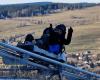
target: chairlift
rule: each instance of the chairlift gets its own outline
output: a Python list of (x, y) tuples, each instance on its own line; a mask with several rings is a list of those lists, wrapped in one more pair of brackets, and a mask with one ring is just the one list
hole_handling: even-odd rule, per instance
[[(83, 70), (79, 68), (74, 67), (65, 63), (60, 62), (57, 58), (57, 56), (51, 53), (49, 53), (49, 52), (39, 48), (38, 49), (36, 45), (34, 50), (36, 50), (33, 53), (19, 48), (11, 45), (9, 44), (4, 43), (0, 42), (0, 55), (3, 59), (4, 64), (9, 65), (9, 64), (14, 65), (14, 64), (19, 65), (27, 65), (31, 66), (29, 68), (29, 70), (43, 69), (41, 70), (46, 71), (45, 74), (47, 76), (48, 76), (47, 73), (50, 72), (49, 74), (49, 78), (48, 78), (49, 80), (55, 75), (59, 75), (60, 80), (63, 80), (63, 77), (67, 78), (69, 80), (93, 80), (97, 79), (98, 80), (100, 79), (100, 75), (98, 75), (95, 73), (90, 72)], [(27, 70), (26, 69), (25, 67), (23, 68), (21, 69), (23, 69)], [(49, 64), (49, 66), (47, 65), (45, 65), (45, 64)], [(41, 64), (41, 62), (44, 63), (44, 64)]]

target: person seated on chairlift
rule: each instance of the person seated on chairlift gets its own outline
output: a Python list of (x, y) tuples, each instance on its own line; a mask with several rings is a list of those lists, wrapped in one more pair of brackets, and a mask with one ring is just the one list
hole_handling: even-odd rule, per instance
[[(49, 41), (48, 42), (49, 44), (48, 44), (48, 50), (52, 52), (54, 51), (54, 53), (56, 53), (57, 54), (57, 53), (62, 51), (63, 45), (69, 45), (71, 41), (73, 30), (71, 27), (68, 29), (68, 35), (67, 35), (67, 39), (65, 39), (65, 35), (66, 35), (66, 26), (63, 24), (58, 25), (54, 29), (50, 27), (50, 28), (45, 29), (45, 34), (48, 34), (48, 31), (49, 31)], [(56, 50), (60, 49), (59, 51), (56, 51)], [(52, 46), (54, 46), (52, 47)], [(55, 47), (53, 48), (53, 47)], [(57, 49), (57, 48), (59, 48)], [(47, 30), (47, 31), (46, 31)], [(51, 32), (50, 31), (51, 31)], [(54, 51), (55, 50), (55, 51)]]
[(52, 32), (51, 34), (50, 32), (49, 40), (48, 51), (58, 55), (59, 53), (63, 53), (64, 51), (64, 45), (69, 45), (71, 41), (73, 30), (70, 26), (69, 30), (68, 28), (68, 32), (67, 39), (65, 39), (66, 31), (66, 26), (63, 24), (59, 24), (61, 25), (57, 25)]
[(32, 34), (28, 34), (25, 39), (24, 43), (17, 44), (17, 47), (27, 50), (31, 52), (33, 52), (34, 44), (33, 40), (34, 42), (34, 36), (33, 38)]
[(49, 40), (50, 36), (53, 31), (52, 24), (50, 24), (50, 26), (48, 28), (44, 29), (42, 36), (38, 39), (34, 39), (36, 40), (36, 45), (40, 48), (45, 49), (43, 50), (48, 50)]
[[(43, 46), (45, 46), (45, 48), (43, 49), (51, 51), (51, 45), (55, 45), (55, 49), (53, 48), (54, 50), (56, 50), (56, 48), (58, 48), (58, 45), (59, 45), (59, 49), (61, 49), (60, 51), (62, 51), (63, 45), (69, 45), (71, 41), (73, 30), (71, 27), (68, 29), (68, 35), (67, 35), (67, 39), (65, 38), (65, 35), (66, 35), (66, 26), (64, 24), (59, 24), (59, 25), (57, 25), (55, 28), (52, 28), (52, 24), (50, 24), (50, 27), (47, 28), (44, 30), (42, 37), (41, 37), (41, 41), (43, 41)], [(50, 49), (50, 50), (49, 49)], [(55, 51), (56, 52), (56, 51)], [(58, 52), (59, 52), (59, 51)]]

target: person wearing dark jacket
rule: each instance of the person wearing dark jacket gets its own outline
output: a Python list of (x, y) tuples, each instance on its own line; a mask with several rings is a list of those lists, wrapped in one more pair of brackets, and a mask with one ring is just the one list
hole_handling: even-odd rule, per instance
[(34, 46), (34, 42), (33, 44), (34, 38), (32, 35), (33, 34), (27, 34), (27, 37), (26, 35), (24, 43), (21, 43), (17, 44), (17, 47), (24, 49), (28, 51), (29, 51), (33, 52)]
[[(65, 37), (66, 33), (66, 26), (64, 24), (60, 24), (59, 26), (58, 24), (50, 35), (49, 40), (49, 45), (55, 46), (54, 45), (59, 45), (59, 51), (54, 51), (58, 53), (61, 52), (62, 52), (63, 45), (69, 45), (71, 41), (73, 30), (70, 26), (70, 28), (68, 30), (67, 40)], [(55, 47), (58, 48), (57, 46)], [(49, 46), (48, 48), (50, 48)], [(53, 47), (53, 49), (54, 49), (54, 48)], [(50, 50), (49, 49), (49, 51), (50, 51)]]
[(59, 24), (61, 25), (57, 25), (54, 31), (54, 35), (55, 33), (57, 37), (58, 36), (57, 40), (58, 38), (60, 40), (60, 44), (61, 44), (64, 45), (62, 44), (69, 45), (70, 44), (72, 36), (73, 30), (71, 26), (68, 30), (67, 39), (65, 39), (66, 31), (66, 26), (63, 24)]
[[(43, 31), (43, 34), (41, 38), (37, 40), (37, 46), (41, 48), (49, 51), (58, 54), (56, 53), (62, 52), (63, 45), (69, 45), (71, 41), (73, 30), (70, 26), (70, 28), (68, 30), (67, 40), (65, 37), (66, 33), (66, 26), (64, 24), (60, 24), (58, 25), (54, 28), (53, 29), (52, 24), (50, 24), (50, 26)], [(52, 48), (53, 50), (54, 48), (55, 52), (51, 50)], [(54, 46), (55, 46), (55, 48), (51, 47)], [(58, 50), (60, 51), (55, 51), (57, 50)]]
[(48, 49), (49, 41), (49, 39), (53, 31), (52, 24), (50, 24), (50, 26), (45, 29), (44, 30), (42, 35), (41, 38), (37, 39), (36, 40), (36, 44), (38, 47), (43, 49), (46, 50)]

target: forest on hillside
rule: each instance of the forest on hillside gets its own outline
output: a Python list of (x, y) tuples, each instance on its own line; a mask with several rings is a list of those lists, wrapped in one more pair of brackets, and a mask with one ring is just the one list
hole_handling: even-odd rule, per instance
[(5, 5), (0, 5), (0, 19), (10, 18), (19, 17), (29, 17), (33, 16), (46, 15), (54, 13), (61, 12), (63, 10), (67, 10), (82, 9), (88, 7), (99, 5), (100, 4), (90, 3), (59, 3), (45, 2), (39, 2), (35, 3), (31, 3), (19, 4)]

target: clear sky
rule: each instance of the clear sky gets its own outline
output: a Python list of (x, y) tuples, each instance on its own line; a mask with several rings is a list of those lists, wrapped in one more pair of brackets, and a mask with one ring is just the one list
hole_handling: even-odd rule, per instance
[(58, 2), (71, 3), (83, 2), (87, 2), (92, 3), (90, 2), (96, 3), (100, 3), (100, 0), (0, 0), (0, 4), (12, 4), (21, 3), (25, 3), (38, 2), (48, 1), (49, 2)]

